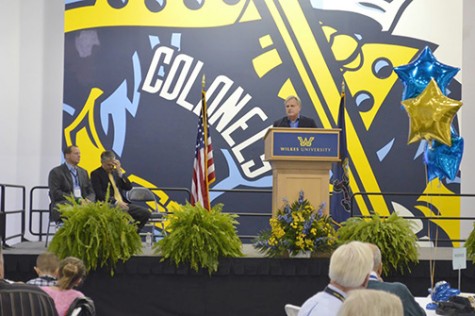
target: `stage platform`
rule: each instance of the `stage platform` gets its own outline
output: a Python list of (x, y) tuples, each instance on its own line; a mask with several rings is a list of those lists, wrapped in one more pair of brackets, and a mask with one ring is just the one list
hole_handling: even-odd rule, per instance
[[(134, 257), (124, 264), (119, 264), (114, 276), (103, 270), (91, 272), (80, 290), (95, 300), (99, 316), (114, 315), (236, 315), (284, 315), (284, 304), (289, 303), (299, 306), (309, 297), (324, 287), (328, 281), (328, 258), (291, 258), (273, 259), (265, 258), (249, 245), (243, 245), (244, 258), (222, 259), (218, 272), (210, 276), (206, 271), (195, 272), (184, 266), (177, 267), (167, 262), (161, 262), (161, 258), (151, 253), (150, 249), (144, 248), (144, 253)], [(427, 296), (431, 284), (430, 265), (435, 263), (435, 282), (442, 280), (448, 281), (456, 288), (458, 280), (458, 271), (452, 270), (452, 248), (429, 248), (421, 247), (420, 252), (420, 263), (412, 267), (412, 272), (401, 275), (395, 273), (384, 278), (388, 281), (399, 281), (405, 283), (416, 296)], [(36, 276), (33, 269), (37, 255), (45, 251), (44, 242), (23, 242), (4, 250), (6, 278), (17, 281), (25, 281)], [(474, 266), (467, 261), (467, 269), (462, 270), (462, 291), (475, 293), (475, 279)]]

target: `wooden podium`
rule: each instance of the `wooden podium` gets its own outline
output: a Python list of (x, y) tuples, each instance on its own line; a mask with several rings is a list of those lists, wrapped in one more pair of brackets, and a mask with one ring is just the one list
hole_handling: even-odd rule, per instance
[(340, 129), (296, 128), (270, 128), (265, 135), (265, 160), (270, 162), (273, 172), (272, 212), (274, 216), (278, 209), (282, 208), (284, 204), (283, 200), (286, 199), (291, 203), (298, 199), (300, 190), (304, 192), (304, 196), (317, 210), (321, 203), (325, 203), (324, 214), (328, 214), (329, 206), (329, 173), (333, 163), (340, 161), (339, 156)]

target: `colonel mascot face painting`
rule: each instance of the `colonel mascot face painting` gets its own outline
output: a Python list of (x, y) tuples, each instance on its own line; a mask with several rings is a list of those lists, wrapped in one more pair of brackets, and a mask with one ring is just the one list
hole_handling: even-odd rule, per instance
[[(421, 143), (407, 145), (408, 118), (400, 105), (402, 88), (392, 68), (408, 63), (428, 45), (436, 55), (438, 43), (393, 34), (400, 18), (411, 5), (411, 1), (369, 1), (373, 6), (359, 6), (357, 1), (268, 1), (264, 0), (190, 1), (98, 1), (69, 1), (65, 13), (65, 69), (63, 117), (64, 145), (77, 144), (83, 153), (81, 165), (90, 171), (99, 166), (100, 152), (110, 148), (118, 155), (131, 181), (147, 187), (190, 187), (193, 163), (203, 75), (205, 80), (210, 128), (213, 144), (217, 178), (211, 189), (269, 189), (272, 185), (271, 167), (263, 158), (264, 149), (263, 136), (274, 120), (284, 116), (283, 101), (289, 95), (298, 95), (302, 101), (302, 114), (312, 118), (323, 128), (337, 127), (341, 82), (346, 84), (346, 133), (349, 155), (348, 174), (352, 192), (416, 192), (418, 196), (373, 196), (356, 198), (354, 211), (365, 215), (372, 211), (385, 215), (397, 210), (405, 215), (426, 216), (447, 212), (449, 205), (459, 205), (459, 200), (423, 198), (426, 192), (460, 192), (460, 181), (443, 181), (436, 185), (428, 183), (422, 161)], [(212, 203), (222, 202), (229, 211), (271, 213), (271, 199), (216, 191), (211, 193)], [(418, 234), (423, 237), (436, 227), (442, 228), (439, 236), (457, 237), (460, 230), (449, 223), (439, 222), (437, 226), (418, 221)], [(243, 216), (239, 230), (241, 234), (254, 234), (267, 225), (268, 217), (248, 222)], [(184, 203), (187, 194), (169, 196), (166, 192), (159, 192), (162, 204)], [(460, 84), (454, 80), (449, 87), (451, 99), (460, 99)]]

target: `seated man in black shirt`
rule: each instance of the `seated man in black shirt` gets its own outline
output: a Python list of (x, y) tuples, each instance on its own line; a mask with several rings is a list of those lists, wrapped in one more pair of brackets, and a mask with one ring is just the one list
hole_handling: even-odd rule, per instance
[(124, 192), (132, 189), (132, 185), (121, 169), (120, 161), (116, 159), (115, 154), (111, 151), (106, 151), (101, 154), (101, 167), (95, 170), (91, 174), (91, 180), (97, 201), (105, 201), (108, 188), (109, 188), (109, 202), (128, 212), (134, 220), (138, 222), (138, 233), (149, 220), (151, 214), (148, 210), (140, 206), (129, 203), (126, 199)]

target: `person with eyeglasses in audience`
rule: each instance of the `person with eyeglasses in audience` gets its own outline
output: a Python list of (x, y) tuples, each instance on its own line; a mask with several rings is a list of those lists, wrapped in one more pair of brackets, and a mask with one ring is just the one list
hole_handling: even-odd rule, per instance
[(398, 296), (402, 302), (403, 307), (405, 316), (425, 316), (426, 314), (425, 310), (419, 305), (410, 291), (407, 286), (402, 283), (398, 282), (384, 282), (381, 276), (383, 269), (381, 252), (378, 246), (370, 243), (367, 244), (371, 249), (373, 253), (373, 267), (368, 284), (368, 288), (371, 289), (380, 290), (392, 293)]

